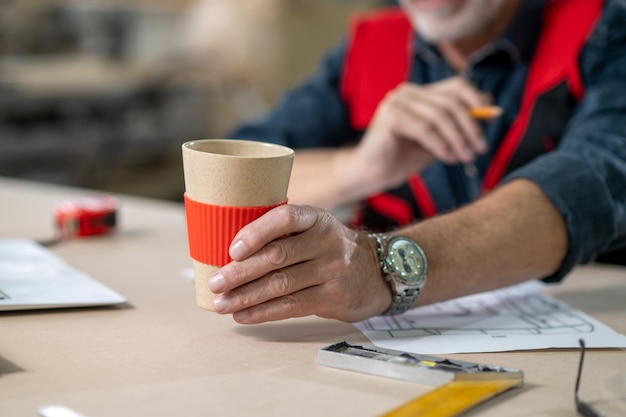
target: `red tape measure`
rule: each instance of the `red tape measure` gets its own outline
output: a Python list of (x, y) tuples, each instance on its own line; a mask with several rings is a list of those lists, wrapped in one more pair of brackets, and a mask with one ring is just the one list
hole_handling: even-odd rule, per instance
[(54, 207), (53, 212), (56, 225), (62, 236), (67, 237), (78, 237), (107, 234), (111, 232), (115, 229), (117, 220), (117, 213), (119, 205), (118, 200), (111, 196), (91, 196), (81, 198), (62, 201)]

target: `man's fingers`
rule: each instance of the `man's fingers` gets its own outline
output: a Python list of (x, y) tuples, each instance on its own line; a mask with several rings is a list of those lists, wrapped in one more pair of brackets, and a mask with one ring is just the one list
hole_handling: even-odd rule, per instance
[(270, 242), (285, 236), (295, 233), (299, 233), (312, 227), (318, 219), (319, 212), (317, 209), (307, 206), (283, 205), (273, 209), (240, 230), (234, 238), (229, 251), (231, 257), (235, 260), (239, 260), (243, 259), (259, 250)]
[[(286, 205), (274, 209), (241, 230), (231, 246), (231, 255), (235, 260), (221, 268), (209, 281), (209, 288), (212, 292), (220, 294), (230, 291), (235, 288), (246, 285), (258, 279), (264, 280), (264, 276), (272, 271), (276, 271), (314, 259), (326, 247), (322, 245), (310, 245), (311, 234), (315, 235), (315, 230), (325, 224), (326, 220), (320, 219), (322, 210), (306, 206)], [(240, 257), (232, 256), (233, 249), (238, 250), (239, 242), (246, 247), (247, 253)], [(306, 276), (317, 276), (310, 273)], [(305, 275), (305, 271), (300, 272)]]
[(302, 317), (315, 314), (325, 316), (319, 312), (324, 309), (319, 307), (324, 301), (324, 295), (319, 287), (311, 287), (295, 293), (272, 299), (264, 303), (256, 305), (246, 309), (235, 312), (233, 315), (234, 320), (242, 324), (254, 324), (296, 317)]
[(463, 111), (455, 112), (456, 120), (466, 134), (470, 148), (480, 154), (485, 153), (488, 149), (488, 145), (483, 136), (482, 130), (477, 122), (479, 120), (490, 120), (501, 115), (503, 109), (493, 105), (493, 97), (488, 93), (483, 92), (479, 90), (468, 80), (464, 77), (459, 76), (448, 79), (433, 85), (433, 89), (446, 93), (441, 95), (431, 95), (436, 98), (447, 97), (453, 97), (462, 104)]
[(452, 148), (447, 141), (442, 138), (442, 135), (435, 122), (437, 115), (436, 111), (429, 105), (417, 100), (412, 100), (410, 96), (398, 96), (396, 100), (396, 106), (403, 110), (396, 117), (397, 121), (394, 127), (395, 132), (402, 137), (415, 142), (422, 146), (436, 158), (447, 163), (452, 163), (456, 162), (456, 156)]
[(299, 263), (309, 259), (316, 254), (309, 251), (298, 251), (298, 245), (293, 244), (295, 237), (290, 237), (286, 238), (274, 240), (262, 247), (258, 251), (243, 259), (238, 261), (236, 260), (222, 267), (209, 281), (209, 289), (215, 293), (223, 293), (233, 289), (250, 283), (264, 276), (272, 271), (276, 271), (290, 265)]
[(231, 313), (245, 309), (258, 304), (264, 303), (273, 299), (294, 293), (318, 284), (317, 278), (315, 274), (311, 273), (311, 267), (310, 263), (300, 263), (280, 269), (270, 271), (266, 275), (239, 286), (224, 294), (216, 296), (215, 306), (217, 313)]
[(473, 161), (476, 149), (474, 144), (478, 142), (483, 135), (477, 122), (470, 117), (468, 108), (459, 100), (452, 96), (428, 96), (422, 94), (419, 98), (412, 94), (405, 94), (397, 98), (398, 103), (405, 108), (404, 113), (406, 117), (400, 118), (402, 122), (397, 127), (403, 136), (422, 145), (437, 158), (447, 163), (455, 163), (460, 161), (469, 162)]
[(482, 135), (480, 127), (476, 122), (469, 117), (468, 110), (460, 101), (453, 97), (438, 96), (429, 98), (429, 106), (424, 107), (424, 116), (429, 118), (431, 122), (440, 133), (442, 139), (451, 150), (455, 157), (455, 161), (470, 162), (474, 160), (474, 148), (471, 144)]

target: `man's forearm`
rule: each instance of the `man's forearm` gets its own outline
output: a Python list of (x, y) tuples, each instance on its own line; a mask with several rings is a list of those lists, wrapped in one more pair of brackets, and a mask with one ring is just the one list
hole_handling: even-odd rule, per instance
[(427, 283), (418, 303), (426, 304), (515, 284), (526, 280), (548, 276), (557, 271), (567, 253), (567, 232), (564, 219), (537, 185), (527, 180), (516, 180), (503, 186), (475, 203), (451, 213), (424, 221), (398, 232), (411, 237), (423, 246), (429, 261), (429, 271)]

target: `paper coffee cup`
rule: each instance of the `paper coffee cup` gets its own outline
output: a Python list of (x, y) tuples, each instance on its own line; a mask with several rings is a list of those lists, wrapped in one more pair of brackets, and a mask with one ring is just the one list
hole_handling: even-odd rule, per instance
[(294, 156), (294, 151), (288, 147), (261, 142), (229, 139), (206, 139), (187, 142), (182, 145), (184, 177), (186, 191), (185, 195), (190, 251), (193, 261), (197, 302), (199, 306), (208, 310), (214, 310), (213, 305), (214, 294), (209, 290), (208, 280), (214, 272), (229, 261), (228, 248), (234, 236), (240, 228), (272, 208), (286, 202), (288, 185)]

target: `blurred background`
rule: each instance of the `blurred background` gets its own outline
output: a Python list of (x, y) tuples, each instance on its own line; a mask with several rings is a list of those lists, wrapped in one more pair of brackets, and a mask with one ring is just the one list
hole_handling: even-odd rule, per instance
[(278, 101), (282, 92), (312, 72), (323, 54), (345, 35), (350, 14), (389, 3), (381, 0), (64, 0), (0, 0), (0, 175), (8, 176), (171, 200), (180, 200), (184, 189), (179, 145), (188, 140), (223, 136), (241, 120), (259, 116)]

